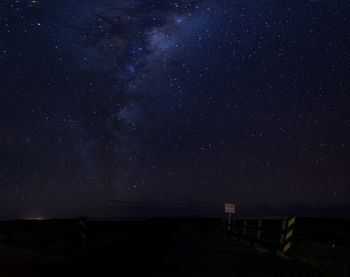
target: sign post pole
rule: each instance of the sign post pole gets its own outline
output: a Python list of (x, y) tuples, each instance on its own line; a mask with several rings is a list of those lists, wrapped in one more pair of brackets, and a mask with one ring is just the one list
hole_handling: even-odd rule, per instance
[(231, 213), (228, 213), (228, 230), (230, 233), (231, 229)]
[(236, 209), (236, 208), (235, 204), (227, 203), (225, 203), (225, 213), (229, 214), (228, 215), (228, 230), (230, 233), (231, 229), (231, 214), (234, 214)]

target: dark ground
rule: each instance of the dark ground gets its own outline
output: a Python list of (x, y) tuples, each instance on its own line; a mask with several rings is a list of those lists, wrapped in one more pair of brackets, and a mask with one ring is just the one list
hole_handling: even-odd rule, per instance
[[(123, 221), (110, 222), (102, 221), (89, 221), (86, 228), (75, 220), (23, 221), (0, 223), (0, 276), (145, 276), (229, 276), (233, 277), (254, 276), (347, 276), (349, 256), (348, 220), (304, 219), (297, 221), (294, 243), (290, 253), (291, 260), (285, 259), (229, 237), (224, 231), (220, 220), (212, 219), (155, 219), (153, 220)], [(87, 235), (88, 240), (84, 240), (81, 231)]]

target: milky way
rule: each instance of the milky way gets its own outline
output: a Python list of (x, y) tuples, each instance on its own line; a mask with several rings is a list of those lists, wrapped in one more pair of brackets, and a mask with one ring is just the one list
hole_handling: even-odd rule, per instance
[(108, 216), (153, 214), (220, 214), (225, 201), (235, 202), (241, 214), (265, 214), (298, 213), (305, 214), (338, 213), (349, 205), (350, 159), (349, 71), (350, 65), (348, 33), (350, 6), (346, 1), (133, 1), (104, 0), (96, 1), (6, 1), (0, 3), (0, 94), (0, 173), (1, 177), (0, 212), (1, 217), (54, 216), (75, 216), (79, 215)]

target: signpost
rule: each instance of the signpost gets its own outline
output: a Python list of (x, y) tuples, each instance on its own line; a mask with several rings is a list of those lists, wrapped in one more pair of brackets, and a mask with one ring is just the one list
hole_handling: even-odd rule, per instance
[(225, 203), (225, 213), (229, 214), (228, 215), (228, 230), (230, 233), (231, 229), (231, 214), (234, 214), (236, 209), (236, 208), (235, 204), (229, 203)]

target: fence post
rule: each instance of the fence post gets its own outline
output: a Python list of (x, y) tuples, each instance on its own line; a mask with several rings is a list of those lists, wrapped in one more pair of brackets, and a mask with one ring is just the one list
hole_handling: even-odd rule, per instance
[(261, 233), (262, 223), (262, 219), (259, 219), (258, 222), (257, 237), (257, 239), (260, 239), (261, 237)]
[(292, 227), (295, 223), (295, 217), (293, 217), (288, 219), (286, 228), (285, 232), (285, 236), (283, 248), (282, 250), (283, 252), (284, 253), (289, 250), (289, 249), (291, 246), (291, 242), (290, 240), (294, 232), (292, 228)]
[(243, 237), (244, 236), (246, 235), (247, 227), (247, 219), (244, 219), (243, 233)]
[(287, 226), (287, 221), (285, 218), (282, 222), (282, 229), (280, 237), (280, 244), (283, 245), (285, 238), (285, 233)]
[(85, 241), (88, 239), (87, 230), (87, 221), (84, 217), (80, 218), (78, 222), (79, 224), (79, 234), (81, 239)]
[(228, 213), (228, 232), (231, 233), (231, 213)]
[[(257, 229), (256, 232), (256, 236), (257, 240), (259, 240), (261, 237), (262, 219), (258, 219)], [(254, 247), (258, 247), (259, 245), (259, 243), (257, 242), (258, 243), (254, 243)]]
[(283, 248), (284, 243), (285, 239), (285, 234), (287, 227), (288, 220), (287, 219), (283, 219), (282, 222), (280, 237), (280, 245), (277, 250), (276, 253), (279, 256), (284, 257)]

